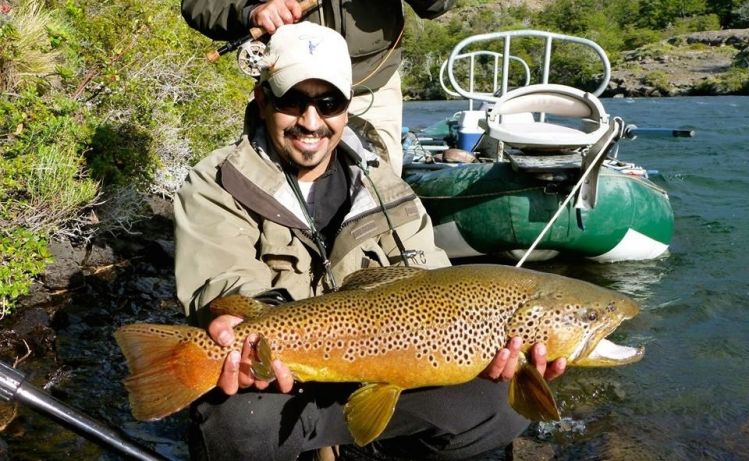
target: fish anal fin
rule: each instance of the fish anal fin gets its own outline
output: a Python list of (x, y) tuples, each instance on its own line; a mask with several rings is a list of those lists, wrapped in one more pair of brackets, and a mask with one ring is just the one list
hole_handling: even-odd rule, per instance
[(521, 415), (533, 421), (556, 421), (562, 419), (553, 394), (548, 384), (536, 369), (530, 363), (526, 362), (517, 370), (509, 386), (509, 402), (512, 408)]
[(214, 316), (223, 315), (233, 315), (241, 318), (246, 321), (256, 319), (268, 311), (272, 306), (250, 297), (237, 294), (216, 298), (210, 303), (209, 307), (211, 312)]
[(375, 383), (366, 385), (352, 393), (344, 408), (344, 412), (347, 424), (356, 444), (360, 446), (364, 446), (374, 440), (384, 431), (392, 417), (395, 407), (403, 388), (395, 385)]
[(358, 270), (345, 278), (340, 290), (368, 290), (390, 283), (411, 278), (418, 274), (425, 272), (427, 270), (419, 267), (403, 266), (388, 266), (384, 267), (377, 267)]
[(204, 331), (193, 327), (143, 324), (126, 325), (115, 332), (115, 337), (127, 360), (130, 375), (123, 381), (128, 392), (133, 416), (137, 419), (143, 421), (159, 419), (182, 409), (202, 395), (216, 386), (223, 362), (223, 357), (210, 357), (206, 350), (193, 340), (195, 335), (205, 335), (202, 339), (207, 345), (211, 340)]

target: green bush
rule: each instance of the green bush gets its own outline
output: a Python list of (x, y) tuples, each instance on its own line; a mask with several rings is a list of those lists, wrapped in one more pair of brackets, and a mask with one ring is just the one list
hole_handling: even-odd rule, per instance
[[(42, 272), (47, 261), (45, 241), (60, 234), (86, 240), (97, 228), (87, 219), (94, 206), (98, 215), (115, 217), (98, 228), (109, 231), (128, 228), (139, 217), (142, 208), (136, 202), (144, 191), (172, 194), (181, 182), (188, 165), (202, 158), (211, 150), (236, 139), (240, 133), (243, 111), (254, 82), (239, 72), (231, 56), (214, 66), (203, 57), (212, 42), (186, 26), (180, 15), (178, 2), (158, 3), (114, 0), (103, 3), (97, 0), (22, 0), (0, 19), (0, 207), (0, 235), (3, 239), (0, 301), (3, 314), (10, 311), (15, 297), (27, 289), (33, 277)], [(106, 195), (106, 202), (98, 205), (100, 193)]]
[(733, 67), (727, 72), (715, 77), (710, 78), (693, 89), (693, 94), (734, 94), (749, 95), (749, 69), (743, 68)]
[(0, 319), (11, 313), (16, 299), (20, 296), (28, 293), (34, 277), (41, 274), (52, 259), (47, 247), (46, 238), (22, 228), (8, 229), (0, 229)]
[(648, 73), (641, 78), (643, 83), (654, 88), (663, 94), (668, 94), (671, 86), (669, 77), (667, 73), (663, 71), (659, 70), (655, 70)]

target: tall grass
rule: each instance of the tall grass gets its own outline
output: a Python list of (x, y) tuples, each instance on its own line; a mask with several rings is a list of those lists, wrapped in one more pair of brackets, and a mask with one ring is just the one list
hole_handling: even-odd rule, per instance
[(8, 15), (10, 20), (0, 23), (0, 75), (0, 92), (14, 92), (24, 88), (31, 84), (50, 83), (49, 77), (55, 74), (56, 69), (60, 55), (58, 51), (51, 49), (47, 31), (54, 21), (52, 15), (43, 8), (45, 2), (38, 0), (21, 0), (16, 6), (9, 10)]
[(80, 210), (91, 208), (99, 195), (99, 183), (86, 177), (81, 159), (72, 145), (58, 144), (40, 146), (36, 153), (33, 167), (26, 177), (26, 193), (28, 194), (27, 211), (23, 213), (25, 227), (46, 234), (55, 234), (66, 226), (70, 227), (71, 223), (79, 220)]

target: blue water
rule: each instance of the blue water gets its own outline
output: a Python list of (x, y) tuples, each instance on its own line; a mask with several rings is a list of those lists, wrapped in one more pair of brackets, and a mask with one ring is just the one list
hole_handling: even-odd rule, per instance
[[(649, 262), (604, 264), (578, 261), (551, 262), (527, 267), (576, 277), (628, 293), (641, 302), (644, 311), (619, 329), (616, 340), (628, 344), (645, 344), (646, 356), (640, 363), (615, 369), (572, 369), (554, 384), (566, 417), (564, 424), (538, 426), (534, 433), (539, 438), (554, 444), (557, 459), (749, 459), (749, 257), (749, 97), (693, 97), (660, 99), (603, 99), (607, 111), (641, 127), (685, 128), (695, 130), (695, 138), (640, 138), (622, 143), (618, 157), (659, 172), (653, 178), (669, 192), (675, 216), (675, 233), (668, 257)], [(415, 129), (468, 107), (465, 102), (406, 102), (403, 123)]]

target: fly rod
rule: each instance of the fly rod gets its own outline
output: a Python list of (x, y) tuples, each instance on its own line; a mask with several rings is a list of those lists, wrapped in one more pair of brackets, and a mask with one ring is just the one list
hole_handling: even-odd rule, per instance
[(70, 407), (27, 382), (23, 373), (0, 361), (0, 399), (7, 401), (13, 400), (25, 404), (38, 413), (70, 429), (74, 432), (98, 444), (112, 449), (133, 459), (148, 461), (166, 461), (164, 457), (128, 439), (123, 435), (112, 429), (107, 427)]

